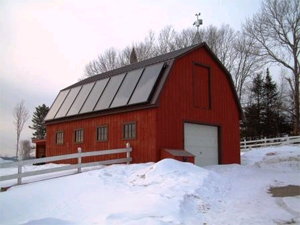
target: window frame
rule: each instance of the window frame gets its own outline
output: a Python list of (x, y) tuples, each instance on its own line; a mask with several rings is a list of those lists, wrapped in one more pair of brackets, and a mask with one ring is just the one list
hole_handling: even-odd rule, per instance
[[(58, 145), (63, 145), (64, 143), (64, 131), (57, 131), (55, 137), (55, 144)], [(62, 134), (62, 136), (60, 137), (57, 136), (60, 134)], [(61, 141), (62, 142), (59, 141), (60, 139)]]
[[(200, 109), (211, 110), (212, 108), (212, 70), (210, 66), (197, 62), (193, 62), (193, 103), (194, 107)], [(197, 77), (199, 80), (199, 76), (205, 76), (203, 75), (207, 75), (208, 81), (208, 87), (207, 85), (208, 90), (207, 95), (208, 93), (207, 99), (208, 97), (208, 106), (200, 106), (196, 103), (198, 96), (196, 96), (197, 91), (196, 91), (199, 87), (196, 86), (196, 81)], [(208, 73), (206, 74), (200, 74), (196, 73), (196, 69), (197, 67), (201, 67), (208, 70)]]
[[(122, 132), (122, 136), (123, 138), (121, 139), (126, 140), (133, 140), (137, 139), (137, 125), (136, 121), (131, 121), (133, 122), (129, 122), (123, 123)], [(127, 131), (126, 130), (126, 129), (131, 129)], [(134, 125), (134, 127), (133, 127), (132, 125)], [(134, 128), (134, 130), (132, 129)]]
[[(80, 129), (75, 129), (74, 132), (74, 143), (83, 143), (84, 141), (84, 129), (82, 128), (78, 128)], [(77, 135), (77, 132), (82, 132), (82, 136), (81, 134), (82, 138), (81, 137), (82, 140), (77, 141), (77, 137), (76, 139)]]
[[(108, 125), (99, 125), (101, 126), (97, 126), (96, 131), (96, 141), (99, 142), (107, 142), (108, 140)], [(102, 134), (100, 133), (104, 127), (105, 130), (106, 128), (106, 136), (105, 139), (102, 139), (103, 135), (105, 135), (105, 134), (100, 135)]]

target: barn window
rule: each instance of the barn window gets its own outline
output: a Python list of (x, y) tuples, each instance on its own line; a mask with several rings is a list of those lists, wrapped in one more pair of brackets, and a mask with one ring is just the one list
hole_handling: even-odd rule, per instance
[(136, 123), (134, 122), (129, 122), (131, 123), (127, 123), (123, 125), (123, 139), (135, 139), (136, 137)]
[(56, 133), (56, 144), (63, 144), (63, 139), (64, 133), (61, 131), (57, 132)]
[(107, 141), (108, 139), (108, 126), (106, 125), (102, 126), (97, 127), (97, 141)]
[(75, 143), (79, 143), (83, 142), (83, 129), (77, 129), (79, 130), (75, 130)]

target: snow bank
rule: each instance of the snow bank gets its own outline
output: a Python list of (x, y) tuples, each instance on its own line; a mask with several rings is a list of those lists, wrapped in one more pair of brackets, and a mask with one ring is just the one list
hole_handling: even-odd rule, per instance
[[(150, 224), (197, 224), (202, 221), (201, 212), (206, 213), (209, 208), (213, 208), (211, 202), (217, 202), (229, 189), (227, 181), (222, 179), (217, 173), (198, 167), (190, 163), (185, 163), (170, 159), (165, 159), (154, 164), (151, 163), (144, 167), (128, 172), (122, 172), (129, 175), (123, 179), (129, 191), (135, 196), (133, 197), (125, 190), (126, 196), (120, 201), (124, 203), (122, 206), (113, 206), (117, 213), (112, 213), (106, 217), (105, 224), (137, 224)], [(126, 204), (126, 208), (122, 207)]]
[[(58, 221), (62, 224), (70, 224), (84, 220), (84, 224), (171, 224), (197, 224), (201, 221), (205, 222), (200, 214), (213, 209), (219, 209), (213, 205), (222, 199), (229, 189), (228, 182), (216, 173), (196, 166), (190, 163), (183, 163), (169, 158), (156, 163), (106, 166), (101, 169), (66, 177), (49, 180), (12, 188), (1, 194), (1, 200), (5, 203), (0, 205), (1, 219), (3, 224), (46, 224), (53, 221)], [(24, 205), (31, 205), (24, 209)], [(16, 210), (20, 213), (16, 214)]]
[(150, 186), (148, 185), (163, 183), (167, 180), (171, 181), (175, 180), (176, 183), (178, 183), (180, 178), (181, 183), (192, 183), (196, 182), (201, 185), (204, 179), (208, 176), (209, 172), (203, 168), (197, 167), (190, 163), (183, 163), (175, 160), (169, 159), (164, 159), (159, 162), (152, 165), (143, 169), (139, 170), (132, 174), (130, 178), (129, 177), (129, 181), (135, 185)]
[(242, 164), (247, 166), (267, 169), (290, 170), (300, 170), (300, 146), (285, 146), (283, 147), (273, 147), (254, 149), (250, 151), (243, 154), (241, 160), (242, 158)]
[[(299, 157), (299, 147), (277, 147), (279, 148), (257, 149), (245, 153), (242, 158), (243, 165), (218, 165), (201, 168), (189, 163), (185, 163), (169, 159), (165, 159), (156, 163), (106, 166), (79, 174), (52, 179), (14, 187), (0, 193), (0, 211), (1, 225), (9, 224), (42, 225), (56, 224), (63, 225), (77, 224), (134, 225), (156, 225), (183, 224), (187, 225), (202, 224), (231, 224), (235, 225), (244, 224), (287, 224), (293, 221), (300, 223), (300, 211), (295, 209), (300, 203), (300, 197), (289, 197), (280, 199), (272, 197), (267, 191), (272, 186), (300, 185), (298, 161)], [(58, 166), (51, 164), (47, 164), (40, 167), (28, 166), (26, 170), (32, 170)], [(9, 169), (0, 169), (0, 174), (7, 174)]]
[(204, 198), (205, 194), (209, 195), (212, 194), (217, 195), (220, 189), (222, 189), (222, 193), (226, 193), (226, 188), (228, 188), (228, 183), (226, 180), (222, 179), (220, 175), (212, 171), (196, 166), (193, 164), (180, 162), (176, 160), (170, 159), (164, 159), (159, 162), (152, 165), (143, 169), (137, 171), (132, 174), (128, 179), (129, 183), (130, 183), (134, 186), (139, 186), (148, 187), (152, 189), (152, 191), (163, 192), (169, 196), (167, 197), (172, 197), (181, 196), (177, 194), (179, 193), (185, 195), (200, 195)]

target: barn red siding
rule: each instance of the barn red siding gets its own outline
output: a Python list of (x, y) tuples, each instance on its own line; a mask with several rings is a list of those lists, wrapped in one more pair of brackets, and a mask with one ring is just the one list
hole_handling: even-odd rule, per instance
[[(165, 148), (184, 149), (184, 121), (206, 124), (216, 125), (220, 127), (220, 134), (221, 138), (220, 143), (221, 156), (220, 163), (240, 163), (239, 132), (239, 110), (234, 98), (234, 94), (225, 73), (209, 54), (205, 48), (200, 48), (176, 60), (172, 68), (159, 100), (159, 105), (157, 115), (157, 147), (160, 149)], [(193, 62), (197, 62), (205, 65), (209, 67), (211, 81), (210, 92), (211, 110), (206, 107), (202, 108), (196, 107), (193, 96), (194, 92), (193, 71), (194, 66)], [(207, 96), (207, 88), (202, 88), (197, 90), (197, 94), (202, 94), (202, 96)]]
[[(124, 148), (128, 141), (133, 148), (132, 157), (134, 163), (157, 161), (166, 156), (160, 153), (162, 149), (184, 149), (184, 122), (188, 122), (195, 123), (218, 126), (219, 134), (219, 153), (220, 163), (240, 163), (239, 130), (239, 122), (240, 114), (239, 107), (235, 99), (234, 91), (231, 86), (227, 75), (205, 47), (201, 47), (175, 60), (159, 97), (157, 108), (145, 109), (107, 115), (83, 119), (78, 118), (73, 121), (52, 123), (47, 125), (47, 143), (46, 156), (50, 156), (68, 154), (77, 152), (77, 147), (82, 147), (83, 152), (120, 148)], [(134, 140), (123, 140), (123, 124), (129, 122), (136, 122), (137, 132), (137, 138)], [(108, 142), (97, 142), (96, 137), (97, 127), (103, 125), (108, 125)], [(83, 143), (74, 143), (74, 133), (76, 129), (84, 129), (84, 139)], [(82, 162), (113, 159), (121, 155), (111, 155), (102, 157), (92, 157), (84, 160)], [(60, 145), (55, 144), (56, 131), (64, 131), (64, 143)], [(77, 163), (74, 159), (71, 163)], [(121, 157), (125, 157), (124, 153)]]
[[(125, 148), (127, 142), (129, 142), (133, 150), (131, 156), (133, 159), (133, 163), (156, 161), (159, 153), (156, 147), (156, 109), (146, 109), (144, 110), (134, 111), (126, 113), (123, 113), (92, 118), (47, 125), (47, 156), (61, 155), (66, 154), (76, 153), (78, 147), (82, 147), (83, 152), (121, 148)], [(123, 140), (123, 124), (127, 122), (136, 122), (137, 136), (136, 140)], [(96, 131), (97, 127), (103, 125), (108, 125), (108, 142), (96, 142)], [(84, 130), (84, 139), (83, 143), (74, 143), (74, 131), (81, 128)], [(120, 156), (125, 157), (125, 154), (120, 154), (118, 155), (111, 155), (99, 157), (90, 157), (83, 162), (91, 161), (112, 159)], [(60, 145), (55, 144), (55, 136), (57, 131), (64, 131), (64, 143)], [(67, 162), (76, 163), (76, 160)]]

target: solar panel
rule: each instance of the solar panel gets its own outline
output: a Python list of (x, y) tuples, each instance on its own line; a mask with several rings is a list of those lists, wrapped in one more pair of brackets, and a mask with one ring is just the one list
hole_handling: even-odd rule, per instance
[(56, 115), (55, 118), (58, 118), (66, 116), (67, 113), (75, 99), (80, 90), (82, 86), (77, 86), (79, 87), (72, 88), (69, 93), (59, 110)]
[(97, 104), (94, 110), (94, 111), (101, 110), (109, 108), (110, 105), (123, 80), (125, 74), (126, 73), (115, 76), (111, 77), (111, 78)]
[(59, 109), (61, 105), (65, 99), (70, 90), (63, 90), (65, 91), (61, 91), (55, 100), (48, 113), (46, 117), (45, 116), (45, 120), (48, 120), (53, 119)]
[(78, 114), (80, 110), (83, 105), (83, 104), (87, 98), (88, 95), (93, 87), (95, 83), (94, 81), (93, 83), (89, 83), (85, 85), (82, 86), (82, 88), (77, 96), (77, 97), (74, 102), (69, 111), (67, 114), (68, 116)]
[(127, 73), (118, 74), (114, 76), (78, 86), (60, 92), (58, 95), (45, 119), (48, 120), (85, 113), (113, 108), (135, 104), (147, 102), (152, 92), (154, 86), (157, 81), (163, 67), (164, 62), (134, 70)]
[(144, 69), (144, 68), (140, 69), (139, 69), (129, 72), (124, 79), (124, 80), (110, 107), (112, 108), (115, 107), (127, 105), (129, 99), (132, 94), (133, 91)]
[(148, 101), (148, 99), (150, 95), (154, 85), (156, 82), (164, 64), (165, 63), (160, 63), (150, 66), (146, 67), (144, 72), (140, 80), (139, 81), (137, 86), (129, 102), (129, 104), (133, 104), (140, 103)]
[(81, 110), (80, 109), (80, 113), (84, 113), (93, 111), (94, 108), (98, 100), (107, 84), (109, 80), (109, 78), (105, 78), (107, 79), (104, 79), (97, 81), (89, 95)]

